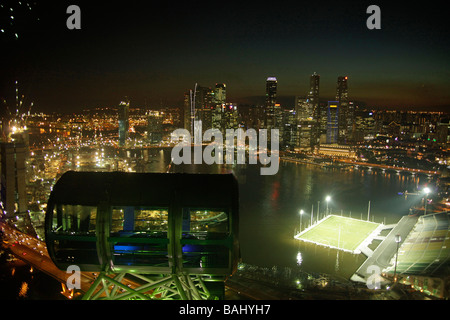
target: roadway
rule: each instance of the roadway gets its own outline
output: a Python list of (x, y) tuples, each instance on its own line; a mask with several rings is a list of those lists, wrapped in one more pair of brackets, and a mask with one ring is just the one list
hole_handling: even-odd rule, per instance
[(391, 260), (397, 252), (397, 244), (395, 241), (395, 236), (400, 234), (401, 238), (400, 247), (401, 245), (414, 227), (418, 219), (418, 216), (404, 216), (392, 229), (385, 238), (368, 257), (364, 263), (359, 268), (352, 277), (352, 280), (365, 282), (369, 276), (373, 274), (373, 271), (367, 272), (368, 267), (374, 265), (379, 267), (381, 271), (391, 265)]
[(358, 162), (353, 160), (341, 159), (334, 159), (334, 161), (339, 162), (345, 163), (357, 166), (362, 166), (378, 168), (383, 169), (401, 171), (413, 173), (421, 173), (431, 175), (436, 175), (441, 173), (437, 171), (435, 171), (418, 169), (414, 169), (405, 167), (401, 167), (388, 165), (378, 164), (363, 162)]
[[(5, 224), (7, 223), (0, 222), (0, 225), (3, 232), (3, 246), (11, 252), (15, 256), (33, 267), (54, 278), (63, 284), (66, 284), (67, 280), (71, 274), (57, 268), (49, 256), (46, 247), (45, 243), (35, 238), (22, 233)], [(86, 272), (82, 272), (80, 278), (81, 291), (85, 292), (91, 285), (96, 278), (96, 274)], [(65, 289), (63, 285), (63, 290)]]

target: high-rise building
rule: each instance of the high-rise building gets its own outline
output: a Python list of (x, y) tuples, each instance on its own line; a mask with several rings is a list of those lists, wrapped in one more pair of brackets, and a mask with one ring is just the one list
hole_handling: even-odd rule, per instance
[(315, 71), (310, 77), (310, 90), (307, 97), (309, 101), (311, 117), (315, 119), (318, 119), (319, 98), (319, 94), (320, 76)]
[(266, 97), (265, 102), (266, 120), (265, 127), (269, 130), (274, 128), (275, 127), (276, 117), (275, 113), (276, 111), (276, 107), (275, 107), (277, 100), (277, 78), (275, 77), (268, 77), (266, 81)]
[(214, 91), (209, 87), (205, 87), (197, 86), (195, 94), (195, 120), (201, 121), (202, 125), (202, 133), (208, 129), (212, 127), (212, 114)]
[(312, 147), (319, 142), (321, 132), (320, 129), (320, 116), (321, 118), (320, 111), (319, 98), (320, 76), (315, 71), (310, 77), (310, 90), (308, 95), (308, 99), (311, 107), (310, 113), (312, 114), (312, 118), (314, 122), (312, 125), (311, 134), (312, 134), (311, 141), (311, 145)]
[(327, 116), (327, 124), (326, 143), (329, 144), (334, 144), (338, 143), (338, 124), (339, 114), (340, 110), (338, 101), (329, 101), (328, 103)]
[(339, 103), (339, 110), (338, 139), (340, 144), (345, 144), (351, 142), (353, 139), (353, 133), (354, 111), (353, 104), (350, 106), (348, 95), (348, 76), (339, 76), (337, 83), (336, 95), (336, 99)]
[(311, 102), (309, 98), (304, 97), (300, 96), (296, 96), (295, 99), (295, 109), (297, 117), (299, 121), (309, 121), (313, 120), (313, 111)]
[(148, 120), (147, 129), (147, 138), (149, 143), (152, 144), (158, 144), (162, 141), (163, 137), (163, 116), (162, 112), (158, 111), (148, 111), (147, 114), (147, 122)]
[(224, 130), (224, 113), (226, 110), (226, 85), (222, 83), (217, 83), (214, 90), (213, 94), (212, 115), (212, 127), (220, 130)]
[(289, 110), (283, 110), (283, 124), (282, 137), (279, 139), (283, 142), (281, 145), (281, 150), (294, 150), (297, 146), (298, 135), (297, 134), (297, 125), (298, 121), (295, 109), (291, 109)]
[(239, 113), (237, 105), (232, 103), (226, 103), (223, 107), (222, 122), (223, 134), (225, 134), (227, 128), (228, 129), (237, 129), (239, 125)]
[(295, 108), (298, 121), (297, 125), (298, 139), (298, 147), (302, 149), (308, 149), (319, 143), (320, 131), (320, 120), (321, 118), (319, 106), (319, 92), (320, 76), (315, 71), (310, 77), (310, 87), (307, 96), (297, 96), (295, 100)]
[(354, 142), (361, 142), (367, 139), (373, 139), (375, 136), (375, 121), (373, 111), (364, 110), (360, 110), (355, 112), (355, 128), (354, 132), (353, 137)]
[(436, 127), (436, 137), (437, 143), (443, 144), (445, 147), (450, 141), (450, 119), (446, 118), (442, 118), (444, 119), (439, 119), (439, 120)]
[(125, 146), (126, 142), (128, 138), (129, 126), (129, 113), (130, 101), (129, 101), (126, 96), (124, 100), (120, 102), (118, 109), (119, 134), (119, 146)]
[(185, 92), (184, 96), (183, 113), (184, 129), (189, 130), (187, 131), (191, 132), (192, 124), (192, 114), (191, 107), (190, 92)]
[(6, 217), (11, 217), (20, 214), (27, 213), (26, 182), (26, 168), (25, 164), (26, 154), (26, 144), (22, 141), (9, 141), (7, 142), (1, 142), (0, 146), (1, 166), (1, 199), (3, 208), (6, 212)]
[(222, 104), (226, 103), (226, 84), (222, 83), (216, 83), (214, 91), (214, 97), (213, 102), (216, 104)]

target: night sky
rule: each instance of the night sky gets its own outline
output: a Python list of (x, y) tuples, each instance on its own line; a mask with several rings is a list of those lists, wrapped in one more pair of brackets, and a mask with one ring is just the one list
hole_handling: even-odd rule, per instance
[[(184, 93), (198, 84), (202, 86), (213, 86), (219, 82), (227, 83), (227, 101), (239, 103), (261, 103), (264, 98), (266, 77), (277, 76), (279, 100), (285, 108), (294, 106), (294, 96), (307, 94), (310, 76), (314, 71), (321, 75), (320, 98), (324, 100), (334, 100), (337, 77), (344, 74), (349, 77), (349, 98), (371, 107), (427, 110), (450, 110), (450, 50), (448, 14), (442, 3), (396, 2), (395, 6), (388, 2), (350, 1), (318, 2), (308, 1), (224, 1), (88, 1), (20, 1), (2, 1), (0, 11), (0, 69), (0, 96), (7, 99), (9, 105), (14, 105), (14, 80), (19, 81), (20, 92), (34, 102), (34, 111), (77, 111), (86, 108), (116, 106), (124, 96), (128, 96), (135, 107), (181, 106)], [(366, 28), (367, 6), (377, 3), (381, 10), (381, 30), (370, 30)], [(81, 9), (81, 30), (67, 30), (67, 6), (77, 4)], [(24, 5), (29, 2), (32, 9), (24, 10)], [(11, 26), (11, 7), (15, 16)]]

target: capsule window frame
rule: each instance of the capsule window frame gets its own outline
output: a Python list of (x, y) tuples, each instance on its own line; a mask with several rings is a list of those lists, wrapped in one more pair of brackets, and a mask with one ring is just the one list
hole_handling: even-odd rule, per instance
[[(181, 238), (184, 240), (190, 239), (203, 240), (224, 240), (228, 238), (231, 234), (231, 208), (217, 207), (212, 208), (200, 207), (193, 207), (187, 206), (182, 208), (181, 223)], [(201, 222), (201, 220), (192, 220), (192, 216), (191, 211), (202, 211), (219, 212), (219, 214), (226, 214), (226, 230), (223, 232), (204, 230), (192, 231), (192, 222)], [(186, 226), (185, 222), (186, 214), (189, 216), (189, 231), (185, 230)], [(209, 228), (209, 224), (205, 226)]]
[[(96, 232), (98, 211), (98, 207), (96, 206), (65, 204), (55, 204), (52, 209), (51, 232), (56, 235), (62, 235), (75, 234), (81, 236), (96, 236)], [(83, 211), (85, 209), (89, 210), (89, 214)], [(67, 210), (71, 207), (71, 211)], [(76, 209), (81, 208), (81, 211)]]
[[(149, 236), (153, 235), (157, 236), (163, 234), (165, 236), (159, 238), (167, 238), (169, 231), (169, 223), (170, 208), (163, 206), (153, 206), (115, 205), (111, 206), (110, 223), (111, 229), (109, 233), (111, 237), (126, 237), (132, 235), (138, 235)], [(149, 230), (137, 229), (137, 212), (144, 210), (166, 212), (166, 219), (158, 220), (143, 220), (146, 221), (165, 221), (165, 223), (159, 225), (165, 227), (160, 230)], [(125, 210), (123, 213), (123, 219), (114, 219), (114, 210), (120, 209), (124, 209), (127, 208), (133, 208), (133, 217), (125, 227)], [(113, 230), (114, 221), (119, 221), (122, 220), (122, 230)]]

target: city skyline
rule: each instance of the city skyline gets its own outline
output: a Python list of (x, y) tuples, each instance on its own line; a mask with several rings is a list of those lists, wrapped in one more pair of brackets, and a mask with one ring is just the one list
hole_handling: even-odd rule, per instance
[(217, 83), (225, 83), (227, 87), (227, 102), (264, 105), (265, 82), (268, 77), (276, 77), (278, 82), (277, 98), (284, 108), (294, 108), (295, 96), (307, 96), (309, 89), (309, 76), (315, 72), (321, 76), (320, 101), (334, 101), (336, 92), (336, 79), (340, 76), (348, 76), (350, 101), (362, 102), (368, 107), (445, 111), (450, 104), (450, 95), (446, 89), (450, 86), (447, 28), (442, 12), (435, 8), (422, 8), (416, 4), (401, 6), (381, 2), (381, 30), (369, 30), (366, 26), (368, 3), (310, 4), (292, 7), (282, 3), (271, 8), (259, 6), (255, 2), (216, 4), (201, 2), (173, 5), (166, 3), (147, 11), (134, 1), (123, 7), (117, 4), (97, 5), (81, 2), (81, 30), (68, 30), (66, 26), (68, 1), (49, 6), (44, 4), (37, 5), (32, 14), (18, 19), (13, 33), (5, 27), (0, 36), (7, 49), (1, 63), (2, 74), (0, 95), (9, 102), (14, 102), (14, 81), (18, 80), (22, 95), (33, 101), (35, 111), (79, 111), (85, 108), (118, 106), (124, 96), (129, 97), (131, 107), (183, 106), (183, 95), (196, 85), (212, 87)]

